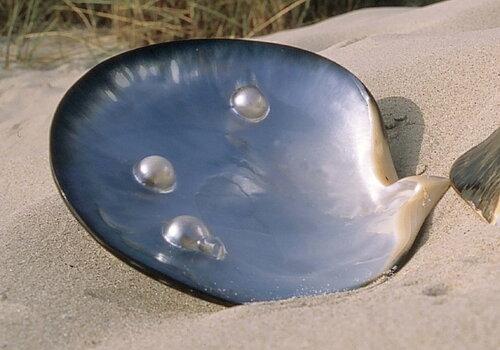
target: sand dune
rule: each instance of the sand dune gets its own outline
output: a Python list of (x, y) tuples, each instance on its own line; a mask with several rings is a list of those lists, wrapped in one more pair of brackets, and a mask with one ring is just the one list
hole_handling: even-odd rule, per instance
[[(425, 224), (410, 258), (400, 271), (371, 286), (349, 293), (271, 303), (226, 308), (191, 297), (149, 279), (105, 252), (80, 226), (64, 206), (51, 179), (48, 157), (48, 131), (54, 109), (65, 91), (84, 71), (83, 67), (68, 65), (50, 71), (14, 70), (0, 74), (0, 198), (0, 349), (107, 348), (119, 349), (252, 348), (286, 349), (383, 348), (496, 349), (500, 343), (500, 240), (498, 228), (486, 224), (450, 189)], [(298, 46), (315, 51), (345, 66), (360, 77), (377, 99), (386, 125), (396, 167), (400, 177), (422, 172), (446, 176), (454, 160), (461, 154), (484, 139), (500, 125), (499, 101), (500, 3), (495, 0), (451, 0), (423, 8), (390, 8), (366, 9), (339, 16), (310, 27), (275, 34), (262, 39)], [(397, 122), (394, 117), (406, 117)]]

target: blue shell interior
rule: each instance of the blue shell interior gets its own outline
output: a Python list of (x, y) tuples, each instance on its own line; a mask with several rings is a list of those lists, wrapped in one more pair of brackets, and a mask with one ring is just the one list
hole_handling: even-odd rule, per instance
[[(161, 280), (180, 284), (222, 300), (238, 303), (320, 294), (359, 287), (382, 273), (396, 241), (392, 235), (372, 234), (366, 220), (348, 215), (350, 208), (360, 202), (369, 204), (370, 200), (359, 187), (362, 167), (355, 151), (358, 133), (370, 133), (366, 102), (358, 80), (344, 68), (315, 54), (281, 45), (235, 40), (195, 40), (156, 45), (127, 52), (99, 64), (82, 77), (67, 93), (56, 111), (51, 132), (51, 161), (57, 184), (73, 212), (99, 242), (116, 255)], [(222, 260), (211, 259), (201, 254), (172, 247), (161, 236), (163, 224), (179, 215), (192, 215), (201, 219), (226, 246), (227, 256)], [(134, 180), (131, 169), (138, 160), (155, 153), (170, 160), (176, 169), (177, 187), (171, 194), (160, 194), (149, 191)], [(269, 100), (270, 116), (258, 123), (249, 123), (234, 115), (228, 102), (236, 88), (247, 85), (256, 85)]]

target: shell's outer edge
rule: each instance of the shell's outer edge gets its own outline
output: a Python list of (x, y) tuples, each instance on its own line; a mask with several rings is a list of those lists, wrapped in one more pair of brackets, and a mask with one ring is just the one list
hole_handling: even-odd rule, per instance
[(371, 95), (368, 95), (368, 108), (369, 118), (372, 125), (373, 139), (373, 154), (375, 169), (375, 173), (381, 183), (387, 186), (397, 181), (398, 178), (391, 155), (389, 145), (386, 136), (378, 107)]
[(363, 84), (359, 82), (364, 87), (364, 91), (368, 94), (365, 98), (367, 100), (369, 117), (372, 126), (373, 138), (373, 157), (375, 170), (375, 174), (381, 183), (386, 187), (387, 191), (391, 191), (391, 185), (398, 181), (411, 181), (416, 183), (415, 192), (398, 210), (393, 221), (394, 225), (394, 232), (398, 241), (386, 266), (387, 269), (391, 269), (398, 261), (402, 257), (409, 251), (413, 244), (423, 223), (431, 211), (436, 205), (449, 187), (450, 183), (448, 179), (442, 177), (426, 176), (411, 176), (399, 180), (395, 169), (385, 131), (379, 109), (373, 97)]
[(376, 103), (374, 98), (364, 84), (356, 77), (353, 78), (357, 86), (360, 93), (366, 101), (369, 120), (372, 127), (372, 155), (373, 159), (374, 173), (381, 185), (387, 186), (392, 184), (398, 180), (397, 172), (396, 172), (392, 158), (384, 127), (378, 106)]
[(489, 223), (500, 227), (500, 128), (497, 128), (488, 138), (459, 157), (452, 166), (450, 173), (450, 177), (454, 189), (471, 207)]
[(495, 225), (499, 227), (500, 227), (500, 196), (499, 196), (496, 207), (495, 214)]
[(392, 268), (398, 261), (402, 257), (409, 251), (415, 240), (422, 225), (429, 214), (449, 188), (450, 184), (448, 178), (422, 175), (420, 176), (412, 176), (404, 178), (398, 181), (408, 181), (415, 182), (416, 185), (413, 196), (402, 205), (397, 212), (394, 219), (394, 231), (397, 237), (398, 241), (387, 266), (388, 269)]

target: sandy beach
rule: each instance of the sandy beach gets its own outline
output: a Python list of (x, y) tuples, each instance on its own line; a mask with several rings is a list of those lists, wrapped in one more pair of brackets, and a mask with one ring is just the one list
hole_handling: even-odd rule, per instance
[[(0, 349), (332, 349), (336, 348), (371, 349), (397, 348), (404, 349), (498, 349), (500, 342), (500, 229), (486, 223), (450, 188), (425, 223), (406, 263), (395, 273), (359, 290), (317, 297), (231, 307), (222, 306), (195, 298), (152, 280), (126, 265), (100, 247), (73, 218), (60, 197), (51, 176), (48, 151), (49, 129), (54, 110), (65, 92), (89, 67), (82, 64), (66, 64), (51, 70), (15, 69), (0, 71), (0, 153), (3, 165), (0, 172)], [(309, 27), (281, 32), (260, 39), (299, 47), (314, 51), (345, 66), (362, 80), (377, 100), (386, 126), (394, 162), (400, 177), (421, 173), (446, 177), (454, 160), (500, 127), (500, 3), (496, 0), (450, 0), (421, 8), (379, 8), (359, 10), (324, 21)]]

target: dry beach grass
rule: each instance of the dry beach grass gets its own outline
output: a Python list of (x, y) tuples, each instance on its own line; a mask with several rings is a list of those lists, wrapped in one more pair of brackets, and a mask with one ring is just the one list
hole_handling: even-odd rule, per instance
[[(0, 73), (0, 154), (4, 166), (0, 167), (0, 323), (0, 349), (192, 349), (321, 349), (344, 348), (369, 349), (399, 348), (404, 349), (497, 349), (500, 342), (500, 240), (498, 228), (485, 223), (452, 190), (448, 191), (428, 219), (409, 258), (399, 271), (376, 284), (348, 293), (227, 308), (197, 299), (155, 282), (125, 265), (98, 246), (69, 213), (59, 196), (51, 178), (48, 156), (48, 131), (54, 108), (67, 89), (87, 68), (74, 62), (51, 70), (14, 69)], [(423, 171), (428, 174), (446, 176), (454, 160), (500, 126), (499, 104), (500, 4), (497, 0), (450, 0), (422, 8), (387, 8), (365, 9), (338, 16), (308, 27), (278, 33), (261, 39), (294, 45), (315, 51), (345, 66), (361, 78), (376, 98), (384, 117), (395, 165), (401, 177)]]
[[(77, 44), (87, 48), (88, 52), (95, 56), (105, 57), (120, 49), (133, 47), (176, 39), (224, 37), (244, 37), (248, 38), (290, 28), (294, 28), (319, 21), (333, 15), (368, 6), (395, 5), (426, 5), (440, 0), (237, 0), (122, 0), (118, 1), (106, 0), (0, 0), (0, 36), (5, 38), (6, 44), (2, 53), (3, 65), (7, 68), (12, 60), (38, 66), (57, 60), (73, 58), (67, 43)], [(45, 46), (53, 46), (54, 50), (45, 50)]]

